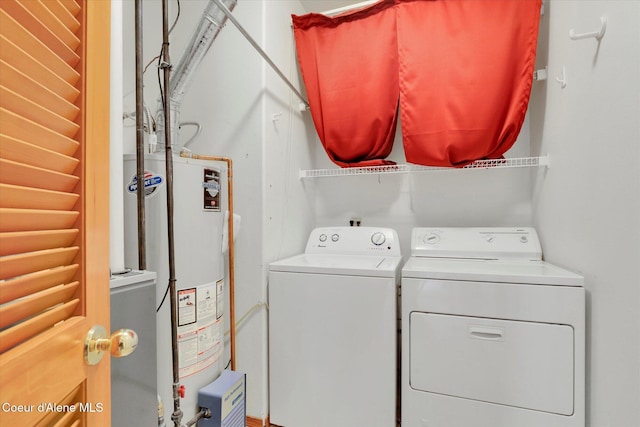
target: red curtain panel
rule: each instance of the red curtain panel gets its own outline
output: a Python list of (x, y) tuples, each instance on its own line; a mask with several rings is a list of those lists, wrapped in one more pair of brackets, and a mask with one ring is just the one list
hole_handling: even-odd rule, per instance
[(333, 17), (316, 14), (292, 15), (298, 60), (309, 100), (313, 121), (318, 135), (328, 155), (333, 162), (343, 167), (373, 166), (394, 163), (384, 159), (391, 151), (396, 128), (399, 93), (398, 52), (394, 0), (383, 0), (365, 9)]
[(438, 166), (463, 166), (477, 159), (501, 157), (514, 143), (520, 131), (528, 105), (533, 75), (541, 4), (541, 0), (396, 0), (399, 59), (400, 104), (403, 142), (407, 161), (411, 163)]

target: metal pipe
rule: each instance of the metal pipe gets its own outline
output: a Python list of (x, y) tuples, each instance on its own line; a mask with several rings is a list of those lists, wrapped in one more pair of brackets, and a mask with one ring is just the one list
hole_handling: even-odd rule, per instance
[(136, 0), (135, 5), (135, 50), (136, 72), (136, 160), (137, 194), (138, 262), (138, 268), (141, 270), (146, 270), (146, 229), (144, 174), (144, 110), (143, 83), (143, 66), (142, 19), (142, 0)]
[(233, 163), (231, 158), (225, 157), (206, 155), (200, 155), (187, 152), (181, 152), (180, 155), (182, 157), (200, 160), (219, 161), (227, 163), (227, 176), (228, 208), (229, 214), (228, 225), (229, 269), (230, 330), (230, 348), (231, 370), (235, 370), (235, 343), (236, 339), (235, 320), (235, 267), (234, 222), (233, 217), (234, 213), (233, 192)]
[(171, 130), (169, 96), (170, 98), (170, 74), (171, 70), (169, 50), (168, 0), (162, 0), (163, 30), (162, 66), (163, 72), (163, 104), (164, 114), (165, 152), (166, 174), (167, 206), (168, 247), (169, 269), (169, 283), (172, 343), (173, 396), (174, 410), (171, 417), (175, 427), (181, 427), (182, 412), (180, 408), (179, 377), (179, 357), (177, 327), (178, 322), (177, 315), (177, 297), (176, 288), (175, 265), (174, 222), (173, 163), (171, 140)]
[(298, 97), (302, 100), (306, 107), (310, 107), (307, 100), (287, 78), (265, 52), (234, 17), (229, 9), (223, 4), (221, 0), (211, 0), (222, 10), (227, 17), (236, 27), (240, 32), (272, 68), (276, 73)]
[(189, 421), (185, 424), (185, 427), (190, 427), (197, 424), (198, 420), (202, 419), (203, 418), (210, 418), (212, 414), (211, 410), (207, 408), (201, 408), (201, 410)]

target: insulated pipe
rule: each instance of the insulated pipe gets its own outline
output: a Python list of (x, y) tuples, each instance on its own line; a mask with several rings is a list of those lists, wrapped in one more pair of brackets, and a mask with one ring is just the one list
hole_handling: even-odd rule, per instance
[(138, 263), (139, 270), (146, 270), (146, 229), (144, 171), (144, 120), (143, 75), (143, 54), (142, 31), (142, 0), (136, 0), (135, 5), (135, 50), (136, 72), (136, 159), (137, 193)]
[(163, 42), (161, 64), (163, 71), (163, 99), (165, 147), (167, 206), (168, 249), (169, 267), (169, 282), (171, 325), (173, 388), (174, 410), (171, 417), (175, 427), (181, 427), (182, 412), (180, 408), (179, 377), (179, 355), (177, 331), (178, 320), (177, 315), (177, 302), (175, 268), (174, 220), (173, 165), (173, 158), (171, 142), (171, 129), (169, 100), (170, 92), (170, 74), (171, 70), (169, 52), (168, 9), (168, 0), (162, 0), (163, 30)]
[[(170, 95), (165, 100), (171, 110), (172, 120), (172, 130), (173, 144), (179, 147), (178, 137), (180, 108), (185, 95), (193, 79), (194, 73), (206, 55), (213, 42), (226, 22), (226, 16), (212, 0), (210, 0), (206, 7), (194, 32), (185, 50), (175, 66), (173, 74), (170, 80)], [(157, 132), (159, 149), (165, 144), (162, 115), (164, 110), (159, 104), (158, 113), (158, 123)], [(231, 10), (235, 7), (237, 0), (224, 0), (226, 10)]]
[(229, 261), (229, 283), (230, 315), (230, 348), (231, 370), (235, 370), (235, 287), (234, 260), (235, 256), (234, 241), (234, 226), (233, 217), (234, 213), (233, 198), (233, 166), (232, 159), (227, 157), (194, 154), (189, 152), (181, 152), (180, 157), (189, 158), (200, 160), (219, 161), (227, 163), (228, 211), (229, 209), (228, 230)]

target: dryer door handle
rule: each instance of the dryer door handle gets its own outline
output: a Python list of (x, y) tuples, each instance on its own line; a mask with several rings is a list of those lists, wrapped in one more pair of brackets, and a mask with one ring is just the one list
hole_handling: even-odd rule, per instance
[(477, 339), (493, 341), (504, 341), (504, 329), (500, 328), (492, 327), (477, 325), (468, 325), (468, 329), (470, 337), (474, 339)]

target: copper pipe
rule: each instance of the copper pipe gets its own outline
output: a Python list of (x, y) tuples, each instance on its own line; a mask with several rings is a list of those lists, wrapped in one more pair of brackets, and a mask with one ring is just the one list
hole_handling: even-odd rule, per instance
[(234, 266), (235, 262), (234, 237), (234, 225), (233, 216), (234, 212), (233, 203), (233, 163), (231, 158), (218, 156), (193, 154), (188, 152), (181, 152), (180, 157), (203, 160), (227, 162), (228, 211), (229, 211), (228, 227), (229, 265), (229, 277), (230, 321), (230, 346), (231, 370), (235, 370), (235, 287)]

